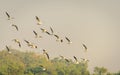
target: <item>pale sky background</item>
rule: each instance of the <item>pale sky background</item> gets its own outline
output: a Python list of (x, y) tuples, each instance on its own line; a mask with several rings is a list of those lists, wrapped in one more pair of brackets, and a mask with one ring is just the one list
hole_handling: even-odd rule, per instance
[[(11, 0), (0, 0), (0, 50), (1, 50), (5, 49), (5, 45), (7, 45), (13, 48), (21, 50), (28, 50), (41, 51), (42, 53), (42, 49), (46, 49), (51, 57), (57, 57), (60, 55), (62, 55), (68, 58), (73, 59), (74, 54), (80, 61), (81, 59), (79, 58), (86, 58), (90, 60), (89, 64), (89, 71), (93, 71), (94, 67), (97, 66), (101, 67), (103, 66), (107, 68), (109, 72), (116, 72), (120, 70), (120, 18), (120, 0)], [(73, 43), (69, 45), (65, 42), (61, 44), (55, 41), (55, 38), (46, 34), (41, 33), (40, 27), (41, 28), (46, 28), (47, 30), (51, 30), (49, 29), (50, 25), (54, 30), (54, 32), (63, 38), (66, 36), (70, 38)], [(25, 39), (29, 40), (38, 45), (38, 49), (32, 49), (26, 46), (26, 44), (23, 40)], [(44, 38), (40, 39), (35, 39), (32, 30), (35, 30)], [(19, 39), (22, 43), (22, 48), (19, 48), (17, 44), (10, 40), (15, 39), (15, 38)], [(40, 26), (36, 25), (35, 15), (39, 17), (43, 23), (44, 24)], [(8, 21), (5, 12), (7, 11), (12, 17), (16, 18), (14, 20)], [(83, 49), (82, 43), (87, 44), (85, 45), (89, 48), (87, 53), (84, 52), (84, 47)], [(15, 24), (19, 27), (19, 31), (16, 31), (11, 25), (11, 24)]]

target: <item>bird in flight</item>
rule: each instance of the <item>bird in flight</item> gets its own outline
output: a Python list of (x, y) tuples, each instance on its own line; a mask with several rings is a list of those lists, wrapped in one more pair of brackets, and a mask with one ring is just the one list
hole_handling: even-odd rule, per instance
[(40, 19), (39, 20), (38, 16), (35, 16), (37, 21), (37, 25), (41, 25), (42, 23)]
[(13, 17), (12, 19), (8, 12), (5, 12), (8, 18), (8, 20), (13, 19)]
[(45, 54), (46, 55), (48, 60), (49, 60), (49, 54), (45, 51), (47, 50), (43, 49), (43, 54)]
[(55, 37), (57, 38), (56, 41), (59, 41), (60, 39), (58, 35), (54, 34)]
[(79, 64), (78, 59), (77, 60), (76, 56), (73, 56), (76, 62), (76, 64)]
[(24, 40), (27, 44), (29, 47), (33, 48), (37, 48), (37, 46), (26, 40)]
[(8, 46), (6, 44), (6, 48), (8, 52), (8, 53), (12, 53), (11, 52)]
[(18, 39), (14, 39), (12, 40), (19, 44), (19, 47), (21, 47), (21, 44), (19, 40)]
[(17, 32), (18, 30), (18, 26), (14, 24), (11, 25), (16, 28)]
[(65, 37), (65, 38), (68, 42), (68, 44), (71, 44), (72, 43), (68, 37)]
[(36, 31), (33, 30), (34, 35), (35, 33), (35, 38), (42, 38), (42, 36), (39, 36)]
[(87, 50), (87, 46), (84, 44), (82, 44), (85, 50), (86, 52)]

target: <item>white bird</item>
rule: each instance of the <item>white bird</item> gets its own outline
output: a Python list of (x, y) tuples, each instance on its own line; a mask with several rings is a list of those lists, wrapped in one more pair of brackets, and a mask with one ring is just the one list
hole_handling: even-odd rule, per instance
[(40, 19), (39, 20), (38, 16), (35, 16), (37, 21), (37, 25), (41, 25), (42, 23)]

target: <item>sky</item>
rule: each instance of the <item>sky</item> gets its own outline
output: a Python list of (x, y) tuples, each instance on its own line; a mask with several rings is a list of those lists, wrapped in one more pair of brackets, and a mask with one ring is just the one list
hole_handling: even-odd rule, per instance
[[(60, 55), (62, 55), (68, 58), (73, 59), (73, 56), (76, 56), (80, 61), (82, 57), (83, 58), (86, 58), (90, 60), (88, 69), (92, 72), (95, 66), (103, 67), (103, 66), (108, 69), (108, 71), (112, 72), (116, 72), (120, 70), (120, 59), (119, 61), (120, 53), (120, 20), (120, 4), (120, 0), (33, 0), (11, 0), (13, 1), (7, 0), (0, 0), (0, 50), (4, 50), (6, 45), (7, 45), (12, 48), (20, 50), (30, 50), (38, 52), (42, 52), (42, 49), (46, 49), (49, 54), (51, 58), (57, 57)], [(68, 45), (66, 40), (65, 39), (63, 43), (57, 42), (56, 43), (56, 38), (52, 36), (50, 36), (41, 32), (40, 28), (44, 28), (50, 31), (50, 27), (52, 27), (54, 31), (54, 33), (60, 36), (60, 37), (64, 39), (66, 35), (73, 43), (69, 45)], [(37, 45), (38, 45), (38, 49), (32, 49), (26, 46), (25, 42), (22, 40), (26, 40), (25, 39), (30, 41)], [(22, 44), (22, 48), (19, 48), (17, 44), (12, 41), (15, 38), (20, 40)], [(39, 26), (36, 23), (35, 15), (39, 17), (43, 24)], [(37, 31), (39, 35), (40, 35), (44, 38), (34, 38), (33, 30)], [(6, 16), (5, 12), (8, 12), (13, 19), (9, 21)], [(15, 24), (19, 27), (19, 31), (16, 31), (15, 28), (10, 25)], [(89, 51), (85, 52), (82, 43), (83, 43), (87, 46), (88, 50)]]

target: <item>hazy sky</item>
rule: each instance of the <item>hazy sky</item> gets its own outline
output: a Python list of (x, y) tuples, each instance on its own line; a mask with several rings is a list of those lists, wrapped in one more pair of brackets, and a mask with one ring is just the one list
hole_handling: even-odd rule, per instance
[[(5, 49), (5, 45), (7, 45), (13, 48), (21, 50), (32, 50), (32, 49), (27, 47), (23, 40), (25, 39), (29, 40), (38, 45), (38, 49), (34, 49), (36, 51), (42, 51), (42, 49), (46, 49), (51, 57), (57, 57), (60, 55), (62, 55), (71, 59), (73, 59), (74, 54), (80, 61), (81, 59), (79, 58), (86, 58), (90, 60), (89, 65), (89, 69), (92, 71), (95, 66), (105, 67), (109, 70), (107, 71), (115, 72), (119, 70), (120, 70), (120, 59), (119, 61), (120, 53), (120, 0), (11, 0), (13, 1), (7, 0), (0, 0), (0, 48), (1, 50)], [(70, 38), (73, 43), (69, 45), (68, 45), (65, 40), (62, 44), (55, 41), (55, 38), (52, 36), (48, 36), (47, 34), (43, 34), (40, 29), (41, 28), (46, 28), (47, 30), (51, 30), (49, 29), (50, 25), (54, 30), (55, 34), (58, 34), (62, 39), (66, 36)], [(44, 38), (40, 39), (35, 39), (32, 30), (35, 30)], [(22, 43), (22, 48), (19, 48), (17, 44), (10, 40), (15, 39), (15, 38), (19, 39)], [(44, 24), (40, 26), (36, 25), (35, 15), (39, 17), (43, 23)], [(16, 18), (8, 22), (5, 12), (7, 11), (12, 17)], [(84, 52), (84, 48), (82, 47), (82, 43), (86, 44), (88, 48), (88, 52), (86, 53)], [(17, 31), (10, 25), (15, 24), (19, 27), (19, 31)]]

